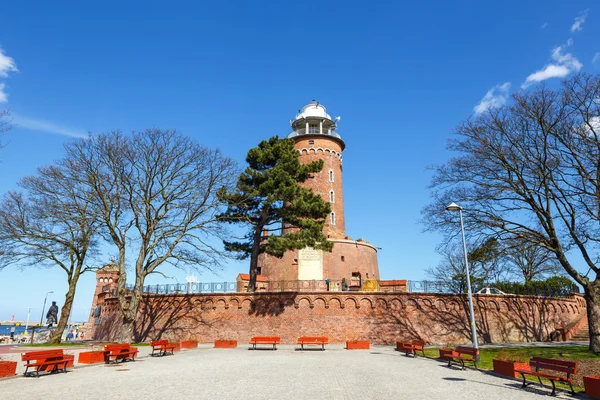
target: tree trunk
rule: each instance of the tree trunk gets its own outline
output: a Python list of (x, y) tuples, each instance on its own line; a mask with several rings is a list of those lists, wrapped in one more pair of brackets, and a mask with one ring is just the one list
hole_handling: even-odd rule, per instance
[(119, 342), (124, 343), (132, 343), (133, 334), (134, 320), (128, 313), (124, 313), (122, 321), (122, 325), (119, 340)]
[(589, 346), (590, 350), (596, 353), (600, 353), (600, 282), (596, 280), (584, 286), (585, 298), (587, 305), (587, 311), (590, 341)]
[(135, 322), (139, 303), (135, 296), (132, 292), (131, 298), (129, 301), (127, 310), (123, 310), (123, 322), (120, 336), (119, 341), (123, 343), (131, 343), (135, 342), (135, 334), (134, 330), (135, 326)]
[(260, 250), (262, 236), (262, 230), (264, 225), (258, 225), (255, 229), (254, 235), (251, 255), (250, 259), (249, 280), (247, 292), (256, 292), (256, 280), (258, 268), (258, 258)]
[(48, 343), (53, 344), (57, 344), (61, 343), (62, 335), (67, 325), (71, 312), (76, 287), (78, 278), (73, 278), (69, 284), (68, 290), (65, 296), (65, 301), (63, 306), (61, 309), (61, 315), (55, 330), (51, 335)]
[(135, 342), (135, 322), (137, 315), (139, 304), (139, 299), (141, 299), (141, 294), (143, 279), (143, 277), (138, 277), (133, 291), (129, 292), (130, 293), (124, 292), (119, 295), (124, 297), (120, 301), (122, 309), (122, 326), (119, 341), (125, 343), (130, 343)]

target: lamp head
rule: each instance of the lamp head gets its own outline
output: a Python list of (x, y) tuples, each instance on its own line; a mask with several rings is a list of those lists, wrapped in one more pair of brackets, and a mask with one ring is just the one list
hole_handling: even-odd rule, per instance
[(447, 206), (446, 205), (446, 210), (449, 211), (453, 211), (451, 212), (457, 211), (461, 211), (462, 209), (462, 207), (453, 202)]

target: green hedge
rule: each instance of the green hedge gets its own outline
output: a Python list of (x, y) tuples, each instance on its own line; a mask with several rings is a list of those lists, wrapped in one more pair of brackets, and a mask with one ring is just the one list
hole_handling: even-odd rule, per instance
[(567, 296), (571, 293), (579, 293), (579, 287), (574, 282), (567, 278), (562, 276), (554, 276), (545, 280), (526, 282), (528, 283), (514, 282), (496, 282), (493, 286), (508, 294), (527, 295), (554, 297), (563, 297)]

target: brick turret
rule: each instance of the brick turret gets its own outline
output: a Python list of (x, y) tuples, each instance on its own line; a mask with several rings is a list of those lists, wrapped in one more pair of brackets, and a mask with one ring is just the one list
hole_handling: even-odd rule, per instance
[(95, 327), (99, 324), (102, 313), (101, 308), (105, 294), (117, 288), (118, 280), (120, 275), (118, 265), (117, 267), (112, 259), (110, 263), (97, 270), (96, 277), (97, 282), (90, 312), (86, 334), (88, 338), (93, 339)]

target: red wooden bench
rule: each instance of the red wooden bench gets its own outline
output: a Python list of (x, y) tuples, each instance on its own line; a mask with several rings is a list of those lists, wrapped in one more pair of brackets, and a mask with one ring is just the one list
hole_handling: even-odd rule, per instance
[(310, 344), (321, 345), (323, 351), (325, 350), (324, 345), (329, 343), (328, 342), (328, 338), (326, 337), (318, 337), (302, 336), (304, 337), (299, 337), (297, 343), (301, 345), (301, 350), (303, 350), (303, 346), (306, 344)]
[(256, 345), (259, 344), (272, 344), (273, 346), (273, 350), (276, 350), (276, 344), (280, 344), (280, 337), (276, 336), (255, 336), (250, 339), (250, 345), (251, 343), (253, 345), (252, 349), (256, 350)]
[(130, 360), (135, 362), (135, 357), (138, 353), (138, 349), (135, 347), (131, 347), (129, 343), (123, 343), (121, 344), (115, 344), (105, 345), (104, 349), (105, 361), (108, 365), (113, 358), (115, 362), (124, 362)]
[(396, 343), (396, 350), (405, 352), (405, 356), (412, 352), (414, 358), (417, 356), (417, 351), (419, 351), (425, 356), (424, 352), (424, 348), (426, 344), (426, 342), (422, 340), (413, 340), (411, 341), (400, 341)]
[(172, 343), (165, 339), (160, 339), (162, 340), (157, 340), (151, 341), (152, 351), (151, 356), (163, 356), (169, 354), (174, 355), (174, 352), (176, 345)]
[[(575, 395), (572, 385), (572, 377), (576, 372), (578, 362), (535, 357), (531, 357), (529, 364), (531, 370), (517, 369), (514, 371), (520, 373), (523, 379), (523, 383), (522, 387), (524, 388), (528, 385), (532, 384), (532, 382), (526, 382), (526, 375), (536, 376), (541, 384), (542, 384), (541, 378), (549, 379), (552, 385), (552, 391), (551, 395), (555, 396), (556, 392), (555, 381), (564, 382), (568, 383), (571, 389), (571, 393)], [(545, 372), (540, 372), (540, 370), (547, 370), (561, 372), (567, 375), (565, 376), (560, 376), (556, 374), (552, 374)]]
[(477, 370), (477, 363), (476, 359), (479, 354), (479, 349), (471, 347), (463, 346), (458, 346), (453, 351), (457, 354), (449, 355), (444, 356), (448, 361), (448, 367), (450, 367), (452, 362), (456, 362), (461, 364), (463, 371), (465, 368), (465, 361), (472, 362)]
[[(50, 373), (61, 371), (67, 373), (67, 364), (73, 359), (73, 355), (65, 355), (62, 349), (57, 349), (53, 350), (35, 351), (20, 354), (21, 358), (25, 363), (26, 369), (23, 376), (34, 376), (39, 377), (39, 371), (47, 371)], [(29, 372), (29, 368), (34, 368), (34, 371)]]

